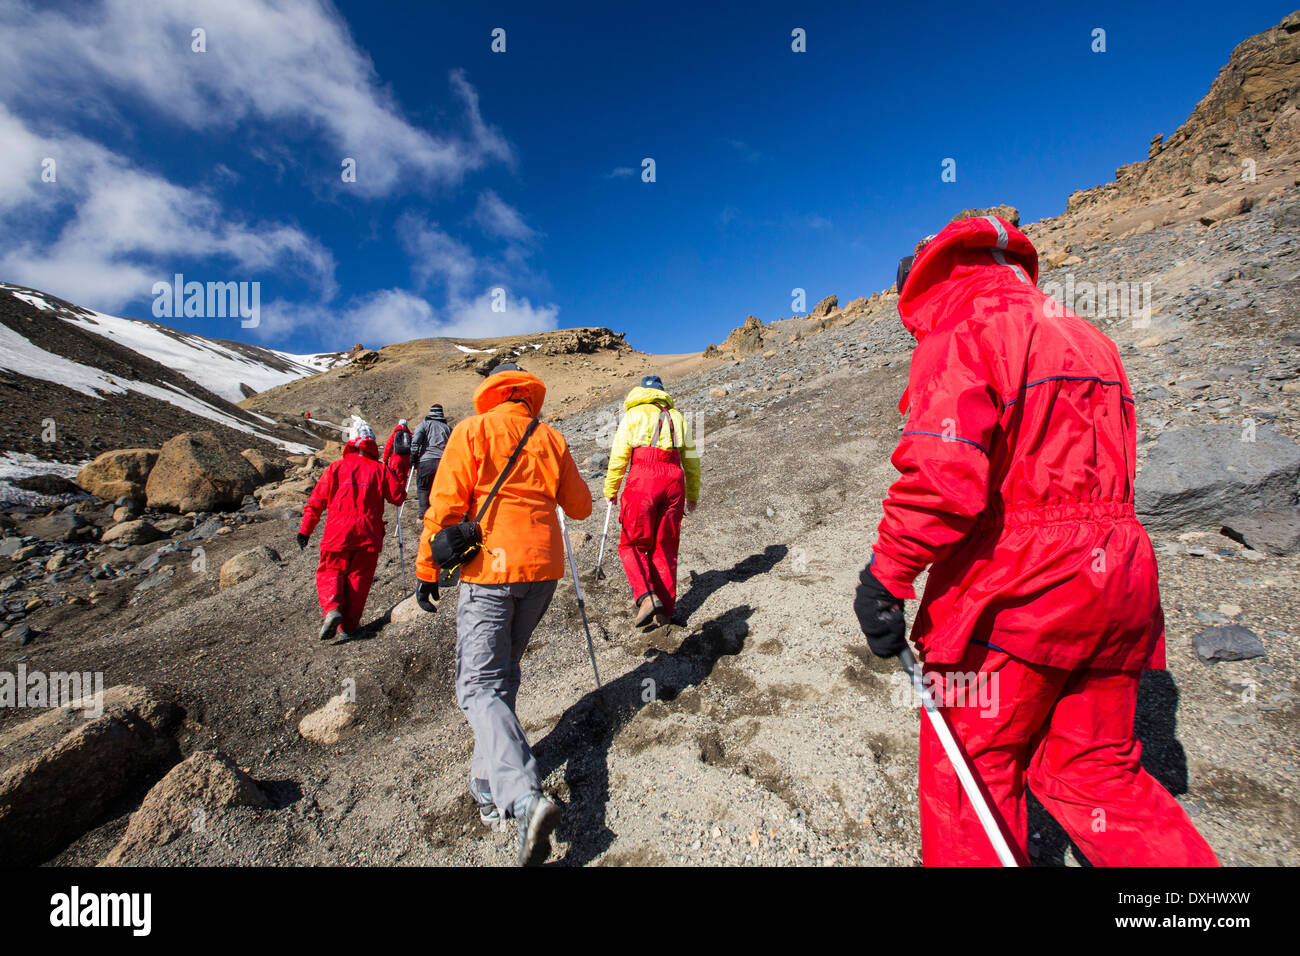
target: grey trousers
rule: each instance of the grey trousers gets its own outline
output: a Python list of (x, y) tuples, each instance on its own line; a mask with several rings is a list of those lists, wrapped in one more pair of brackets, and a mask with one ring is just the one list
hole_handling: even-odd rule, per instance
[(533, 632), (551, 602), (558, 582), (550, 581), (487, 585), (461, 582), (457, 615), (456, 678), (457, 700), (474, 733), (475, 742), (471, 768), (472, 776), (489, 782), (493, 800), (503, 817), (512, 815), (516, 801), (541, 787), (536, 762), (514, 709), (521, 678), (520, 663)]

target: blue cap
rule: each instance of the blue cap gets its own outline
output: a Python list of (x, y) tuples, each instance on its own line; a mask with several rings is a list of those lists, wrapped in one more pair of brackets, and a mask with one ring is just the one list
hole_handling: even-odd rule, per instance
[(664, 390), (663, 384), (659, 376), (655, 375), (648, 375), (643, 378), (641, 382), (641, 387), (660, 390)]

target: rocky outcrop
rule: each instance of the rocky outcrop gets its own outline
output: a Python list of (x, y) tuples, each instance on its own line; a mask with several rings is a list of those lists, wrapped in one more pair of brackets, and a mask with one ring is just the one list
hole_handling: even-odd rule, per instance
[(237, 508), (247, 494), (251, 493), (261, 480), (257, 471), (244, 456), (228, 451), (211, 432), (184, 432), (164, 444), (147, 481), (145, 490), (149, 508), (173, 512), (210, 511)]
[(1241, 428), (1231, 425), (1207, 425), (1165, 431), (1150, 452), (1136, 484), (1136, 507), (1143, 524), (1153, 531), (1200, 527), (1220, 528), (1225, 517), (1251, 510), (1294, 506), (1300, 471), (1300, 446), (1269, 426), (1258, 428), (1252, 440), (1246, 440)]
[(1148, 159), (1118, 168), (1114, 182), (1074, 192), (1067, 201), (1067, 215), (1105, 204), (1122, 206), (1140, 204), (1162, 196), (1186, 195), (1209, 186), (1243, 180), (1249, 161), (1261, 166), (1265, 156), (1294, 155), (1300, 151), (1300, 11), (1284, 18), (1276, 27), (1251, 37), (1239, 44), (1188, 119), (1169, 137), (1156, 136), (1148, 147)]
[(149, 543), (166, 536), (149, 522), (141, 519), (123, 521), (104, 532), (101, 538), (101, 544), (115, 544), (126, 546)]
[(0, 774), (0, 859), (11, 865), (32, 865), (44, 862), (95, 824), (112, 805), (158, 776), (180, 757), (174, 735), (184, 715), (177, 706), (138, 687), (119, 685), (103, 691), (102, 713), (94, 717), (93, 700), (87, 698), (67, 707), (50, 709), (0, 734), (0, 752), (8, 765)]
[(838, 300), (837, 295), (833, 294), (821, 300), (814, 308), (810, 314), (815, 318), (823, 318), (828, 316), (838, 310)]
[(757, 317), (750, 315), (742, 326), (733, 330), (719, 346), (709, 346), (705, 354), (709, 355), (709, 349), (713, 350), (714, 354), (721, 353), (735, 355), (747, 355), (762, 351), (764, 344), (763, 323)]
[(224, 562), (219, 570), (219, 590), (223, 591), (253, 577), (267, 568), (278, 566), (281, 559), (279, 554), (270, 546), (261, 545), (238, 553)]
[(239, 454), (252, 465), (258, 473), (262, 482), (280, 481), (286, 474), (287, 462), (283, 459), (273, 458), (256, 449), (251, 448), (242, 450)]
[(953, 217), (953, 221), (983, 217), (992, 215), (1003, 219), (1015, 226), (1020, 227), (1020, 215), (1017, 208), (1006, 204), (1002, 204), (994, 207), (971, 209), (964, 210)]
[(258, 786), (230, 757), (218, 752), (200, 751), (174, 767), (148, 792), (140, 806), (131, 816), (124, 835), (101, 863), (107, 866), (120, 865), (136, 852), (166, 844), (189, 831), (202, 832), (206, 829), (209, 815), (216, 811), (236, 807), (268, 808), (271, 802)]
[(145, 487), (148, 476), (159, 456), (159, 451), (151, 449), (130, 448), (106, 452), (100, 455), (80, 470), (77, 476), (77, 484), (87, 492), (107, 501), (114, 501), (123, 496), (142, 500), (145, 496)]
[(1285, 556), (1300, 555), (1300, 507), (1260, 511), (1227, 518), (1223, 523), (1222, 533), (1255, 551), (1274, 556)]
[(349, 733), (355, 724), (358, 706), (345, 695), (341, 694), (330, 699), (324, 706), (302, 718), (298, 726), (299, 734), (305, 739), (324, 745), (331, 745), (339, 742)]

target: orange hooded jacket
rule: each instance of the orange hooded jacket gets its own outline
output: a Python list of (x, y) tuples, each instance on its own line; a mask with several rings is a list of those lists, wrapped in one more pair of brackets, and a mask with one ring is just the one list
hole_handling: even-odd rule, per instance
[[(565, 575), (564, 546), (555, 510), (557, 503), (569, 518), (582, 521), (592, 513), (592, 496), (561, 434), (540, 422), (483, 518), (483, 549), (461, 569), (461, 580), (468, 583), (493, 584), (555, 580)], [(488, 377), (474, 394), (475, 415), (462, 421), (451, 432), (431, 491), (417, 558), (417, 574), (421, 581), (435, 581), (440, 571), (432, 556), (431, 540), (441, 529), (476, 516), (533, 417), (540, 415), (546, 389), (540, 378), (521, 370), (499, 372)]]

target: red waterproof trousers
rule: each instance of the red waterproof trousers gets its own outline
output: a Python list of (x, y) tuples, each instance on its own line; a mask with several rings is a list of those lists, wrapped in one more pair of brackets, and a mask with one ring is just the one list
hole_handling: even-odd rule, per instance
[(676, 576), (681, 527), (685, 504), (685, 486), (681, 462), (678, 451), (638, 446), (633, 451), (624, 487), (620, 508), (621, 531), (619, 552), (634, 599), (639, 603), (648, 593), (658, 597), (667, 615), (672, 617), (676, 601)]
[(375, 551), (357, 549), (344, 551), (322, 551), (316, 575), (319, 602), (324, 615), (335, 609), (339, 609), (343, 617), (341, 628), (344, 632), (352, 632), (359, 626), (375, 571), (379, 553)]
[[(1093, 865), (1148, 866), (1217, 866), (1217, 858), (1180, 805), (1140, 764), (1141, 746), (1133, 734), (1140, 670), (1063, 669), (1030, 663), (973, 642), (959, 663), (926, 667), (938, 703), (968, 758), (1006, 838), (1022, 865), (1027, 863), (1027, 785)], [(998, 860), (928, 719), (923, 716), (920, 745), (920, 806), (923, 865), (998, 866)]]

